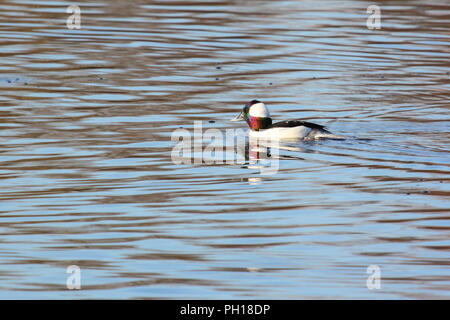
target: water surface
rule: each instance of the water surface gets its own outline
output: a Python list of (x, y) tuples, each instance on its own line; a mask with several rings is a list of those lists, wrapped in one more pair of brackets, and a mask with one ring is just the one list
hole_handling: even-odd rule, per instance
[[(380, 31), (366, 28), (368, 1), (349, 1), (76, 1), (81, 9), (81, 30), (66, 28), (68, 2), (14, 0), (0, 2), (0, 298), (42, 299), (75, 298), (309, 299), (313, 298), (366, 299), (450, 298), (449, 136), (450, 8), (448, 1), (378, 1), (382, 14)], [(193, 133), (194, 121), (202, 120), (204, 130), (243, 128), (243, 124), (229, 122), (249, 100), (257, 98), (267, 103), (275, 121), (298, 117), (327, 126), (332, 132), (352, 137), (345, 141), (300, 142), (280, 152), (279, 173), (264, 176), (253, 164), (176, 164), (171, 160), (172, 132), (181, 127)], [(372, 264), (381, 268), (381, 289), (368, 290), (366, 268)], [(81, 290), (66, 289), (68, 265), (81, 267)]]

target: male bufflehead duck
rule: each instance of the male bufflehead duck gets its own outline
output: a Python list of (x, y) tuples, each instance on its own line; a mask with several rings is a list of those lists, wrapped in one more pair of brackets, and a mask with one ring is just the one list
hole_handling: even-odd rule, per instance
[(311, 140), (324, 138), (333, 139), (345, 139), (345, 137), (333, 134), (326, 130), (324, 126), (296, 119), (283, 121), (272, 124), (272, 120), (269, 112), (266, 106), (261, 102), (257, 100), (253, 100), (246, 104), (240, 114), (230, 121), (238, 121), (245, 120), (251, 129), (249, 133), (249, 136), (264, 139), (297, 140), (301, 139), (306, 140)]

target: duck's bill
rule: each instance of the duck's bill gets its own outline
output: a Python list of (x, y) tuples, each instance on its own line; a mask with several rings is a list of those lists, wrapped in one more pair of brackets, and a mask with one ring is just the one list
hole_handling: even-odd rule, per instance
[(242, 121), (246, 119), (244, 117), (242, 113), (242, 111), (239, 115), (229, 121), (233, 122), (238, 121)]

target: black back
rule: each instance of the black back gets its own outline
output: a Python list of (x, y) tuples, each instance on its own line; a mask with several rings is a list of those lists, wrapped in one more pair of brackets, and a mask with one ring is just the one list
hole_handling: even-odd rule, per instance
[(275, 123), (270, 126), (270, 128), (274, 128), (291, 127), (304, 126), (309, 128), (318, 130), (326, 132), (328, 132), (325, 128), (324, 126), (305, 121), (299, 120), (285, 120), (287, 121), (283, 121)]

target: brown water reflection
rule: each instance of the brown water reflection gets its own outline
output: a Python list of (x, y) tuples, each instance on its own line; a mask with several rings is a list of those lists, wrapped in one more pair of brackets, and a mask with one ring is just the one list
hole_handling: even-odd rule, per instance
[[(450, 5), (445, 1), (378, 1), (382, 11), (382, 30), (366, 29), (367, 7), (372, 3), (364, 1), (104, 1), (76, 1), (82, 12), (82, 30), (67, 30), (65, 1), (0, 1), (0, 298), (444, 298), (449, 298), (449, 119), (449, 55)], [(253, 164), (177, 165), (171, 161), (171, 132), (181, 127), (192, 132), (195, 120), (203, 120), (203, 128), (224, 130), (241, 126), (227, 122), (253, 97), (266, 101), (275, 119), (302, 118), (326, 125), (334, 132), (353, 137), (349, 140), (294, 144), (280, 151), (279, 173), (263, 177)], [(82, 269), (82, 291), (66, 290), (66, 267), (75, 264)], [(370, 291), (366, 286), (368, 265), (379, 265), (382, 273), (382, 289)]]

